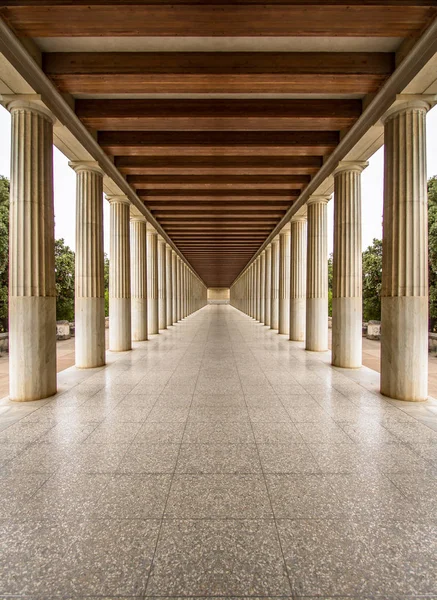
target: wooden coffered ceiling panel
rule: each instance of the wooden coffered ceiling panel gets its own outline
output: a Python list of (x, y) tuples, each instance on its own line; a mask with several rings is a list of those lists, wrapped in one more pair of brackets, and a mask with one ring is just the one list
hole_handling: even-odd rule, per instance
[(305, 0), (227, 0), (2, 0), (0, 14), (21, 37), (31, 37), (42, 50), (41, 66), (59, 91), (68, 96), (78, 116), (208, 286), (217, 287), (230, 285), (362, 113), (363, 104), (383, 86), (405, 50), (436, 16), (437, 0), (322, 0), (316, 3)]

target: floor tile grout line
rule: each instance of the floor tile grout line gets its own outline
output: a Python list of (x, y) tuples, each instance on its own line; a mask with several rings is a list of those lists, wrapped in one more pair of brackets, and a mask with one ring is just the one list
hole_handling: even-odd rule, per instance
[[(288, 567), (286, 561), (283, 547), (279, 532), (276, 516), (273, 506), (272, 500), (268, 485), (266, 476), (262, 462), (257, 440), (254, 433), (252, 420), (250, 420), (252, 432), (257, 450), (258, 454), (258, 459), (260, 463), (262, 476), (263, 476), (264, 484), (269, 502), (273, 520), (275, 527), (277, 539), (281, 553), (283, 564), (283, 569), (286, 574), (291, 596), (293, 594), (293, 588)], [(237, 366), (237, 370), (244, 398), (247, 406), (246, 394), (243, 386), (241, 382), (241, 375)], [(235, 354), (233, 346), (231, 344), (231, 348), (235, 361)], [(252, 357), (256, 360), (252, 352), (251, 350)]]
[[(180, 439), (179, 448), (174, 467), (171, 477), (164, 505), (157, 536), (154, 550), (144, 587), (144, 594), (141, 596), (146, 599), (147, 595), (147, 589), (149, 585), (151, 574), (153, 570), (156, 554), (161, 536), (163, 526), (166, 521), (165, 515), (176, 471), (184, 436), (186, 431), (187, 419)], [(201, 367), (200, 365), (196, 379), (196, 383), (193, 389), (190, 405), (189, 414), (193, 401)], [(186, 350), (178, 363), (179, 364), (190, 348), (188, 346)], [(206, 342), (203, 350), (201, 364), (202, 364), (204, 355), (206, 348)], [(210, 324), (208, 328), (209, 331)]]

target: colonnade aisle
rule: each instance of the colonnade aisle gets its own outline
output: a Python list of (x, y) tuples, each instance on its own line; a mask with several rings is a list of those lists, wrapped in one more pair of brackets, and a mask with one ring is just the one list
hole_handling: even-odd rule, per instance
[(393, 402), (372, 391), (372, 372), (333, 369), (327, 355), (306, 352), (301, 342), (291, 342), (229, 306), (207, 306), (149, 342), (134, 343), (134, 351), (108, 355), (108, 366), (88, 371), (66, 370), (61, 378), (62, 393), (23, 409), (23, 418), (1, 430), (0, 513), (1, 564), (0, 595), (29, 598), (241, 597), (288, 598), (299, 596), (408, 597), (437, 594), (437, 454), (436, 405)]

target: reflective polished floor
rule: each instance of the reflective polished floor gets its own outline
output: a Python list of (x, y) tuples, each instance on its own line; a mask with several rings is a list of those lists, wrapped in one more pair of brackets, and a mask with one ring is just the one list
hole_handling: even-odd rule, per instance
[(209, 306), (128, 353), (108, 354), (108, 367), (89, 371), (66, 370), (59, 375), (60, 393), (48, 401), (20, 405), (4, 402), (0, 407), (0, 598), (20, 597), (30, 599), (71, 598), (265, 598), (327, 597), (398, 598), (437, 597), (437, 402), (414, 404), (389, 401), (378, 394), (378, 375), (367, 369), (351, 371), (330, 368), (328, 354), (306, 353), (300, 343), (292, 343), (229, 306)]

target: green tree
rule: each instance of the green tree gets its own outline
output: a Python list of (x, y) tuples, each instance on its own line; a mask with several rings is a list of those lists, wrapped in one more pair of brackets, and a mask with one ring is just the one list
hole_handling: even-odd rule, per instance
[(382, 268), (382, 240), (374, 239), (372, 245), (365, 250), (362, 255), (362, 270), (363, 292), (363, 321), (381, 320), (381, 300)]
[(104, 283), (105, 311), (105, 316), (109, 316), (109, 259), (106, 253), (104, 255)]
[(74, 315), (75, 281), (75, 253), (69, 247), (65, 245), (64, 239), (55, 240), (55, 258), (56, 290), (57, 295), (56, 304), (56, 316), (57, 320), (63, 320), (74, 321)]
[(9, 256), (9, 195), (10, 189), (9, 180), (5, 177), (0, 175), (0, 332), (4, 332), (8, 330), (8, 278)]
[(428, 250), (429, 290), (429, 329), (434, 332), (437, 328), (437, 175), (428, 180)]
[(328, 259), (328, 314), (331, 318), (332, 316), (332, 297), (333, 275), (333, 254), (331, 253)]

